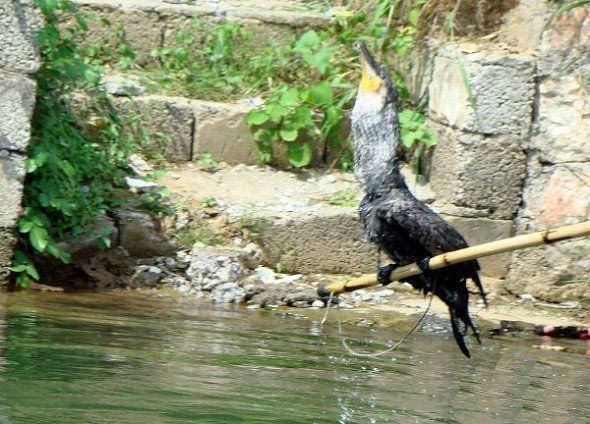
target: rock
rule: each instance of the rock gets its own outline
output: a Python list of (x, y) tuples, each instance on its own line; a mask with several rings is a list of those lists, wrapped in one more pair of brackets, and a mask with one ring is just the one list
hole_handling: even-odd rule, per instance
[(551, 163), (576, 162), (590, 162), (590, 143), (583, 142), (590, 139), (590, 102), (587, 83), (582, 82), (586, 75), (590, 75), (590, 67), (583, 72), (555, 77), (549, 77), (542, 80), (539, 86), (538, 113), (538, 122), (537, 131), (532, 138), (531, 147), (538, 151), (540, 161)]
[(510, 135), (486, 136), (462, 132), (445, 126), (431, 123), (438, 135), (438, 142), (432, 158), (431, 185), (438, 202), (446, 202), (457, 206), (480, 210), (484, 210), (488, 218), (512, 219), (516, 213), (521, 201), (522, 187), (526, 170), (526, 158), (523, 152), (522, 141), (518, 136)]
[(296, 301), (291, 304), (290, 305), (290, 306), (298, 308), (309, 308), (310, 306), (309, 302), (305, 301)]
[(573, 7), (570, 11), (554, 16), (547, 29), (543, 32), (538, 63), (538, 71), (540, 75), (562, 75), (565, 71), (572, 72), (589, 63), (590, 39), (589, 35), (590, 21), (590, 6)]
[[(75, 261), (91, 257), (102, 251), (107, 247), (115, 246), (117, 241), (119, 232), (112, 219), (105, 214), (101, 214), (94, 218), (89, 224), (89, 231), (69, 237), (58, 243), (58, 246), (70, 254)], [(105, 238), (108, 239), (110, 244), (105, 243)]]
[(175, 246), (168, 241), (161, 229), (159, 219), (142, 212), (138, 212), (126, 210), (120, 210), (117, 214), (119, 219), (120, 227), (120, 238), (121, 245), (127, 249), (132, 256), (140, 258), (145, 258), (157, 256), (168, 256), (175, 252)]
[(124, 116), (128, 115), (138, 122), (141, 129), (150, 135), (150, 143), (144, 146), (144, 153), (160, 155), (172, 163), (181, 163), (190, 161), (193, 142), (194, 115), (190, 100), (183, 98), (152, 95), (131, 98), (119, 97), (114, 98), (114, 102), (119, 112)]
[(313, 301), (319, 299), (316, 291), (312, 289), (298, 288), (293, 291), (289, 291), (284, 297), (283, 300), (289, 305), (294, 305), (299, 302), (304, 302), (308, 305), (312, 303)]
[(526, 302), (530, 302), (531, 303), (536, 301), (536, 300), (533, 295), (527, 294), (522, 294), (518, 296), (522, 301)]
[(108, 93), (117, 96), (140, 96), (146, 94), (146, 89), (141, 83), (138, 77), (134, 75), (107, 74), (103, 75), (102, 82), (105, 88)]
[(273, 306), (283, 306), (287, 304), (283, 299), (286, 294), (286, 288), (274, 286), (268, 287), (262, 292), (255, 295), (250, 299), (248, 303), (252, 305), (254, 304), (259, 305), (262, 307)]
[(275, 274), (273, 270), (267, 267), (259, 267), (255, 269), (256, 274), (263, 284), (273, 284), (275, 281)]
[(148, 174), (153, 171), (153, 167), (147, 162), (137, 154), (133, 154), (128, 157), (128, 164), (129, 166), (136, 176), (144, 177)]
[(260, 264), (262, 260), (262, 251), (256, 244), (252, 243), (248, 243), (247, 245), (242, 248), (243, 255), (242, 259), (245, 265), (250, 269), (256, 269)]
[(169, 268), (172, 269), (176, 268), (178, 264), (176, 260), (175, 259), (170, 257), (166, 257), (164, 260), (164, 264)]
[(247, 271), (241, 261), (240, 251), (234, 249), (228, 248), (208, 247), (200, 243), (196, 243), (191, 250), (191, 261), (186, 273), (193, 286), (200, 290), (211, 291), (217, 286), (228, 283), (236, 283), (246, 275)]
[(300, 274), (294, 274), (296, 275), (291, 275), (279, 278), (280, 279), (275, 280), (276, 285), (277, 284), (290, 284), (298, 281), (302, 279), (304, 275)]
[(502, 18), (503, 22), (501, 29), (497, 31), (498, 37), (498, 41), (505, 43), (521, 51), (534, 51), (538, 49), (547, 20), (551, 19), (551, 12), (550, 7), (545, 0), (520, 0), (515, 7), (508, 11)]
[(488, 44), (484, 50), (480, 45), (469, 43), (448, 43), (438, 49), (438, 53), (434, 60), (433, 78), (429, 88), (429, 115), (439, 122), (450, 125), (462, 130), (486, 134), (527, 134), (530, 129), (535, 91), (534, 81), (535, 75), (535, 62), (531, 57), (524, 54), (513, 54), (501, 49), (491, 50)]
[(4, 283), (10, 274), (10, 268), (12, 264), (13, 248), (16, 243), (16, 239), (12, 230), (10, 229), (0, 227), (0, 283)]
[(129, 177), (125, 177), (125, 182), (127, 186), (130, 190), (134, 190), (143, 193), (152, 191), (159, 186), (154, 182), (145, 181), (143, 180)]
[(213, 302), (224, 303), (239, 303), (244, 301), (246, 297), (246, 291), (236, 283), (232, 282), (229, 282), (217, 285), (213, 289), (211, 294)]
[(158, 283), (162, 280), (163, 276), (163, 271), (159, 267), (153, 266), (139, 266), (137, 268), (136, 275), (134, 281), (140, 285), (146, 287), (153, 288), (157, 287)]
[(107, 288), (126, 287), (133, 274), (135, 261), (123, 247), (116, 247), (96, 254), (89, 258), (85, 258), (81, 261), (76, 263), (76, 267), (82, 270), (90, 280), (85, 282), (74, 280), (73, 285), (82, 283), (86, 289), (89, 283), (90, 287), (102, 289)]
[[(0, 150), (0, 228), (9, 228), (14, 227), (21, 212), (21, 200), (25, 175), (25, 164), (26, 156), (5, 150)], [(0, 133), (0, 143), (2, 138)]]
[(182, 292), (190, 292), (191, 290), (190, 282), (185, 278), (181, 276), (175, 275), (167, 275), (162, 278), (161, 284), (168, 285), (173, 288)]
[(311, 303), (311, 307), (318, 308), (322, 308), (326, 305), (325, 304), (322, 300), (315, 300)]
[[(30, 122), (32, 115), (35, 102), (36, 85), (35, 81), (26, 76), (0, 71), (0, 115), (2, 118), (0, 121), (0, 150), (4, 149), (13, 151), (13, 154), (17, 152), (25, 153), (29, 142), (30, 134)], [(0, 23), (2, 18), (2, 6), (0, 6)], [(4, 65), (0, 60), (0, 67)], [(1, 34), (5, 31), (0, 31), (0, 40)], [(4, 54), (2, 50), (0, 57)]]

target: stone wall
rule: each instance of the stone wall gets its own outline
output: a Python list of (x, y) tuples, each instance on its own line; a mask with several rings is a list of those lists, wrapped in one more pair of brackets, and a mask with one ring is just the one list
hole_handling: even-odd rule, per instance
[(0, 3), (0, 281), (7, 277), (12, 255), (13, 232), (21, 207), (21, 200), (25, 171), (24, 166), (30, 135), (30, 121), (35, 102), (36, 84), (32, 77), (40, 65), (37, 43), (37, 32), (43, 23), (42, 15), (34, 5), (34, 0), (5, 0)]
[[(580, 7), (563, 14), (552, 16), (553, 4), (540, 0), (521, 0), (519, 4), (504, 17), (505, 23), (492, 43), (484, 39), (452, 42), (429, 42), (427, 55), (414, 54), (413, 72), (407, 77), (415, 99), (428, 95), (428, 115), (438, 135), (438, 143), (432, 158), (430, 181), (436, 198), (433, 206), (447, 216), (466, 236), (471, 243), (479, 243), (522, 233), (537, 231), (587, 220), (590, 212), (590, 7)], [(505, 278), (505, 288), (517, 294), (528, 293), (550, 302), (590, 297), (590, 240), (579, 240), (500, 255), (481, 260), (487, 275)]]

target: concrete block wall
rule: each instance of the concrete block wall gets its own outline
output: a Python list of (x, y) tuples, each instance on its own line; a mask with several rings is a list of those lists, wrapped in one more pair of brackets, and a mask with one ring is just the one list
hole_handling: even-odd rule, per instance
[[(524, 233), (590, 220), (590, 7), (578, 7), (553, 19), (541, 34), (538, 50), (538, 84), (536, 106), (535, 126), (527, 148), (527, 176), (524, 187), (523, 203), (516, 220), (517, 232)], [(516, 252), (512, 255), (506, 287), (517, 294), (525, 292), (549, 301), (590, 299), (590, 241), (586, 238), (539, 248)]]
[[(408, 76), (416, 99), (427, 90), (429, 120), (438, 135), (438, 144), (433, 153), (430, 180), (436, 199), (433, 206), (446, 216), (474, 244), (588, 220), (590, 213), (590, 26), (590, 7), (580, 7), (555, 17), (551, 15), (551, 5), (541, 0), (522, 0), (505, 18), (506, 28), (500, 31), (499, 42), (429, 42), (429, 57), (420, 59), (421, 76)], [(485, 274), (505, 278), (505, 288), (517, 294), (528, 293), (548, 301), (561, 301), (590, 297), (590, 240), (582, 239), (564, 243), (481, 259)], [(429, 63), (431, 69), (426, 73), (424, 63)]]
[(43, 24), (42, 14), (36, 7), (33, 0), (5, 0), (0, 3), (0, 283), (7, 278), (11, 261), (14, 243), (13, 233), (21, 207), (21, 201), (25, 171), (26, 152), (30, 137), (30, 123), (35, 102), (36, 86), (33, 76), (41, 64), (37, 44), (37, 33)]
[[(523, 149), (531, 131), (535, 93), (535, 63), (530, 54), (510, 52), (489, 45), (470, 42), (448, 42), (430, 49), (432, 68), (428, 85), (428, 112), (430, 125), (436, 131), (438, 144), (433, 153), (431, 164), (430, 183), (435, 196), (434, 208), (445, 215), (466, 238), (471, 245), (509, 237), (514, 234), (514, 222), (522, 197), (522, 189), (526, 171), (526, 155)], [(484, 274), (498, 278), (507, 276), (509, 254), (502, 254), (479, 260)]]

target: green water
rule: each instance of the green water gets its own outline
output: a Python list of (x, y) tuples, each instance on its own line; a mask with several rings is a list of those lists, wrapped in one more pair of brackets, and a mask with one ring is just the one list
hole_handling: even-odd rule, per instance
[[(473, 346), (474, 359), (463, 359), (445, 329), (431, 320), (427, 328), (412, 336), (395, 355), (369, 359), (352, 357), (343, 350), (336, 325), (319, 326), (316, 317), (299, 319), (263, 311), (250, 311), (240, 307), (213, 305), (203, 301), (135, 293), (67, 294), (19, 293), (0, 296), (0, 423), (320, 423), (431, 423), (590, 423), (589, 357), (584, 354), (586, 343), (573, 341), (568, 344), (573, 353), (535, 350), (529, 347), (540, 340), (502, 340), (486, 338), (484, 350)], [(408, 326), (398, 329), (374, 329), (344, 326), (343, 331), (352, 338), (364, 343), (366, 349), (381, 349), (387, 343), (400, 337)]]

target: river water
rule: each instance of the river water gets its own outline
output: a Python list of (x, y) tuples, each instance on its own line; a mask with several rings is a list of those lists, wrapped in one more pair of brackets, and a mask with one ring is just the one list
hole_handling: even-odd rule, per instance
[(586, 344), (576, 341), (566, 342), (571, 352), (555, 352), (530, 348), (541, 339), (497, 339), (486, 337), (484, 349), (472, 345), (472, 360), (463, 358), (445, 328), (434, 321), (410, 337), (396, 353), (376, 358), (351, 357), (339, 342), (344, 332), (358, 349), (378, 350), (402, 336), (412, 323), (403, 317), (395, 328), (370, 328), (346, 325), (339, 331), (333, 314), (322, 328), (315, 317), (303, 318), (288, 314), (212, 304), (188, 298), (136, 293), (115, 292), (92, 294), (35, 293), (0, 294), (0, 423), (385, 423), (590, 423), (589, 357), (584, 354)]

